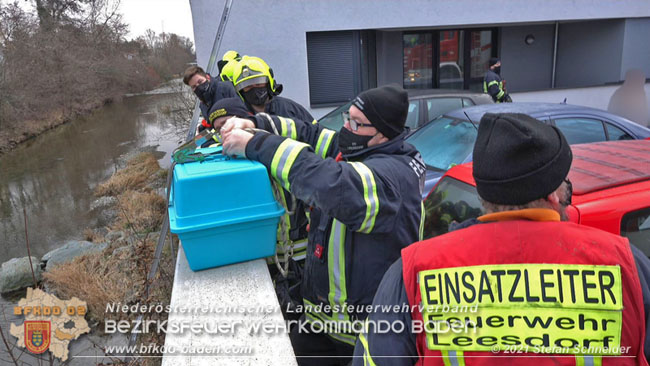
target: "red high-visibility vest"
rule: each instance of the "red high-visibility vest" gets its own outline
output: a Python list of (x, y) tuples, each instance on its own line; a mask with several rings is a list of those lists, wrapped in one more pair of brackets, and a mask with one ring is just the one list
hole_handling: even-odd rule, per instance
[(645, 323), (642, 294), (636, 266), (627, 239), (596, 229), (567, 222), (512, 220), (475, 225), (412, 245), (402, 250), (404, 284), (411, 308), (415, 331), (418, 324), (430, 330), (417, 333), (418, 365), (604, 365), (648, 365), (644, 355)]

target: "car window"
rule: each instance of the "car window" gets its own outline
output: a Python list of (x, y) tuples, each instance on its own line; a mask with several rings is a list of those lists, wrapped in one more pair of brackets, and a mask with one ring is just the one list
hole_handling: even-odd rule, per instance
[(426, 164), (430, 167), (440, 170), (445, 171), (454, 165), (462, 163), (471, 153), (476, 139), (477, 129), (473, 124), (467, 121), (449, 118), (445, 116), (441, 116), (422, 127), (406, 140), (416, 147), (421, 154)]
[(414, 101), (409, 101), (409, 106), (407, 118), (406, 122), (406, 126), (407, 126), (413, 129), (417, 127), (418, 122), (419, 118), (419, 104), (420, 106), (419, 100), (412, 100)]
[(474, 106), (476, 104), (470, 99), (466, 98), (462, 98), (463, 106), (464, 107)]
[(426, 100), (427, 108), (427, 122), (442, 115), (453, 110), (463, 108), (463, 103), (462, 98), (454, 97), (447, 97), (443, 98), (432, 98)]
[[(352, 101), (351, 101), (335, 109), (319, 120), (318, 121), (321, 125), (328, 129), (336, 131), (340, 130), (344, 123), (342, 113), (349, 110), (350, 106), (352, 105)], [(407, 118), (406, 125), (414, 129), (417, 125), (419, 114), (419, 100), (414, 100), (409, 102), (409, 110)]]
[(630, 242), (642, 251), (648, 256), (650, 256), (650, 207), (625, 214), (621, 221), (621, 235), (628, 238)]
[(426, 212), (424, 230), (424, 239), (443, 234), (449, 232), (449, 224), (454, 221), (459, 223), (471, 218), (475, 218), (483, 215), (483, 210), (475, 187), (471, 185), (450, 177), (444, 177), (424, 202)]
[(577, 118), (566, 118), (556, 119), (555, 122), (556, 126), (562, 131), (569, 144), (574, 144), (595, 142), (604, 141), (606, 140), (605, 132), (601, 121), (593, 119), (575, 117)]
[(610, 140), (631, 140), (634, 138), (628, 134), (624, 131), (617, 127), (616, 127), (611, 124), (606, 122), (605, 124), (607, 131), (609, 139)]
[(335, 109), (317, 121), (324, 127), (332, 130), (339, 131), (341, 127), (342, 127), (344, 123), (342, 113), (349, 110), (349, 108), (352, 104), (352, 101), (351, 101)]

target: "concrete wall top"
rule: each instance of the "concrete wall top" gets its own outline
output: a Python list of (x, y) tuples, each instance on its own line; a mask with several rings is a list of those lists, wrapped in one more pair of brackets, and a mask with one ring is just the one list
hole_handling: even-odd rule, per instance
[(285, 324), (268, 270), (266, 262), (262, 259), (195, 272), (191, 271), (181, 245), (179, 250), (170, 305), (175, 311), (170, 312), (168, 322), (179, 324), (196, 324), (198, 331), (185, 328), (184, 332), (168, 332), (165, 341), (165, 354), (161, 366), (263, 365), (276, 366), (293, 366), (297, 365), (288, 334), (283, 331)]

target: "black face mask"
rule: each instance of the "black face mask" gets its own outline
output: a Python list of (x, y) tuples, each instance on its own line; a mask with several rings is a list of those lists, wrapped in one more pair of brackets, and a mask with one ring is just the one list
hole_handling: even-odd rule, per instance
[(367, 136), (354, 134), (353, 132), (344, 127), (342, 127), (338, 135), (338, 144), (340, 152), (344, 155), (352, 154), (367, 148), (368, 146), (368, 142), (375, 136)]
[(263, 87), (252, 88), (247, 91), (242, 93), (242, 95), (247, 102), (252, 105), (260, 106), (265, 104), (269, 97), (267, 85)]
[(499, 66), (500, 67), (496, 67), (495, 66), (494, 71), (496, 74), (500, 74), (501, 67)]
[(211, 88), (211, 84), (210, 80), (206, 80), (206, 81), (196, 87), (194, 90), (195, 95), (205, 104), (207, 104), (212, 100), (213, 88)]

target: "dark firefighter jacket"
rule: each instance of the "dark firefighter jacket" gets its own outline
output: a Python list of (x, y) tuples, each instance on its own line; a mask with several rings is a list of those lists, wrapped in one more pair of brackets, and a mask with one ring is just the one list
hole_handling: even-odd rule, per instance
[(199, 106), (203, 117), (207, 121), (209, 121), (209, 112), (213, 104), (219, 100), (224, 98), (235, 97), (239, 97), (230, 81), (225, 82), (211, 76), (209, 81), (210, 85), (210, 91), (209, 100), (204, 103), (202, 100)]
[(273, 115), (287, 117), (316, 124), (317, 122), (309, 112), (301, 105), (290, 99), (278, 96), (274, 96), (271, 100), (269, 104), (266, 105), (265, 109), (265, 113)]
[(500, 75), (491, 70), (488, 70), (485, 75), (484, 82), (484, 92), (489, 94), (492, 98), (494, 102), (500, 103), (505, 101), (507, 94), (504, 89), (502, 79)]
[[(246, 146), (246, 157), (262, 162), (270, 171), (272, 176), (299, 199), (311, 206), (309, 237), (302, 289), (307, 320), (313, 322), (336, 320), (344, 322), (367, 317), (364, 305), (370, 305), (383, 274), (400, 255), (400, 250), (421, 238), (423, 221), (423, 207), (421, 199), (425, 168), (418, 151), (404, 140), (406, 132), (385, 143), (343, 157), (345, 161), (336, 161), (333, 157), (338, 155), (338, 134), (319, 125), (280, 117), (272, 117), (275, 127), (283, 137), (258, 132)], [(328, 333), (332, 338), (353, 345), (357, 335), (346, 333)], [(274, 131), (268, 119), (259, 114), (255, 118), (256, 126), (267, 131)]]

